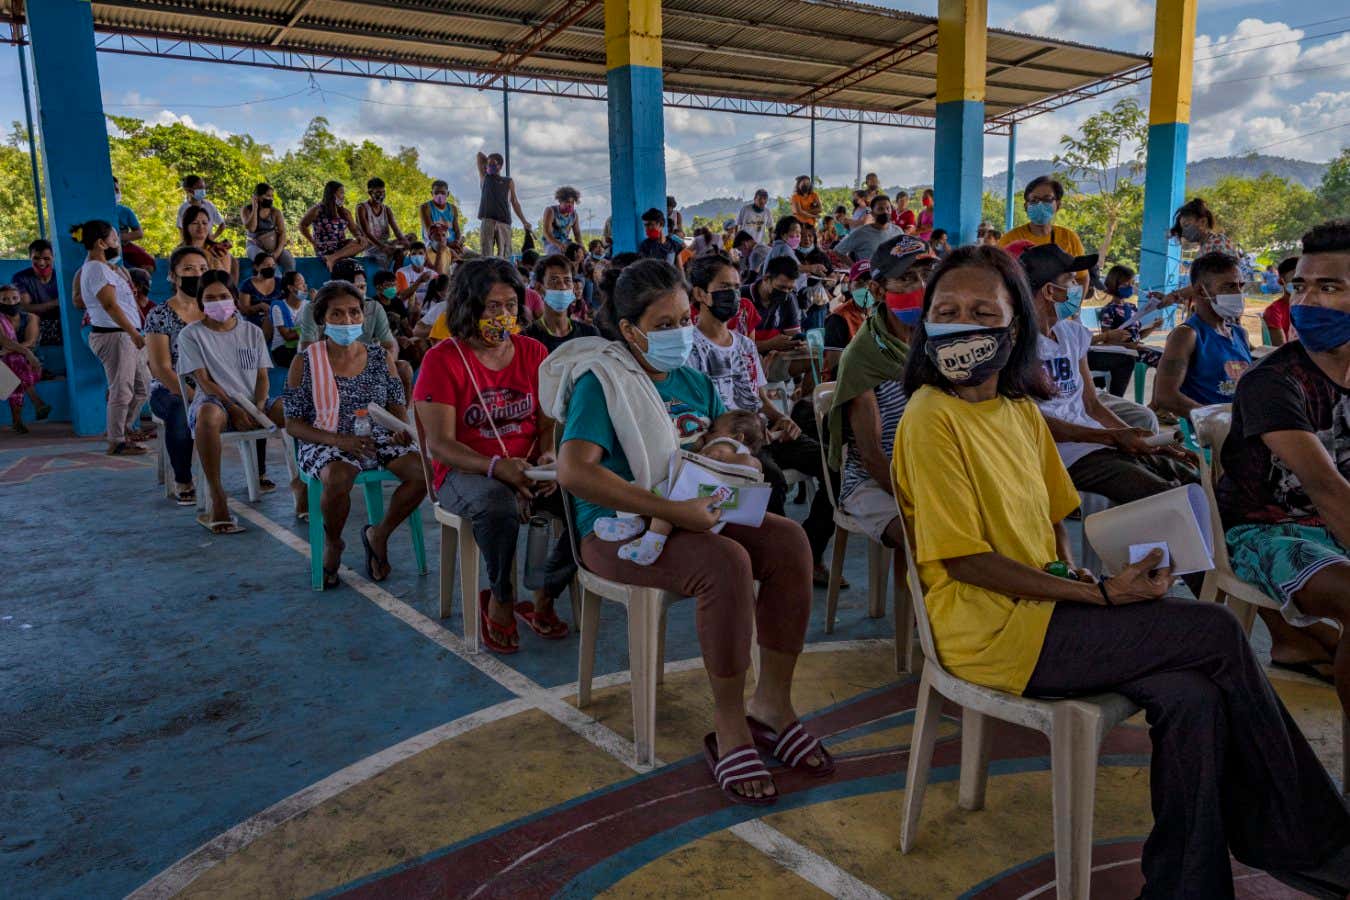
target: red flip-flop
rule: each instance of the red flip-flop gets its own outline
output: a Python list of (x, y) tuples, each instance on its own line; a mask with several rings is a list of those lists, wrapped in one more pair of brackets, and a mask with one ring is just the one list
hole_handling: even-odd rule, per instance
[(497, 642), (492, 636), (493, 629), (513, 636), (517, 634), (516, 624), (513, 618), (509, 626), (504, 626), (492, 620), (488, 613), (489, 603), (491, 595), (490, 589), (483, 589), (479, 596), (480, 640), (489, 649), (498, 654), (513, 654), (519, 651), (519, 644), (514, 646)]
[[(767, 725), (753, 717), (747, 715), (747, 722), (756, 746), (768, 753), (782, 764), (813, 777), (824, 777), (834, 772), (835, 768), (833, 757), (820, 741), (806, 730), (799, 721), (794, 721), (779, 734)], [(820, 764), (813, 766), (806, 762), (814, 751), (819, 751)]]
[[(540, 637), (551, 640), (557, 640), (567, 637), (570, 632), (569, 625), (558, 617), (555, 610), (551, 610), (546, 614), (537, 612), (532, 601), (522, 601), (515, 604), (514, 613), (518, 617)], [(552, 631), (545, 631), (543, 627), (552, 627)], [(556, 626), (561, 626), (560, 631)]]

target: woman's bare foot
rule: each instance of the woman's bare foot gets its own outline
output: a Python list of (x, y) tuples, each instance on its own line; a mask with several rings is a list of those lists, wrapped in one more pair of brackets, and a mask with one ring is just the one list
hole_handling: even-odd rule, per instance
[[(747, 703), (747, 714), (772, 729), (776, 734), (780, 734), (794, 722), (799, 719), (790, 703), (775, 703), (762, 699), (757, 692)], [(825, 761), (820, 749), (817, 749), (799, 763), (813, 768), (823, 765)]]
[[(738, 712), (725, 715), (715, 711), (714, 716), (714, 727), (717, 738), (718, 754), (719, 760), (735, 748), (747, 745), (754, 746), (744, 714)], [(759, 779), (734, 785), (730, 789), (744, 797), (759, 798), (776, 796), (777, 792), (771, 779)]]
[(517, 630), (511, 629), (515, 622), (514, 603), (502, 603), (494, 593), (490, 597), (488, 608), (488, 623), (492, 633), (492, 640), (497, 644), (515, 647), (519, 645), (519, 635)]

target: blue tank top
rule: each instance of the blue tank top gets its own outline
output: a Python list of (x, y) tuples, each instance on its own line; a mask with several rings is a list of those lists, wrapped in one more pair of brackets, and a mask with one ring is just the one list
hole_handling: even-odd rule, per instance
[(550, 238), (553, 243), (564, 248), (569, 241), (569, 234), (577, 215), (576, 209), (570, 214), (563, 214), (555, 204), (552, 208), (553, 214), (552, 231)]
[(1182, 394), (1195, 402), (1206, 405), (1232, 402), (1238, 379), (1253, 364), (1245, 330), (1237, 323), (1230, 324), (1228, 338), (1219, 333), (1196, 314), (1183, 323), (1196, 333), (1196, 344), (1190, 360), (1186, 379), (1180, 388)]
[[(430, 223), (435, 224), (444, 221), (448, 227), (446, 241), (452, 243), (456, 241), (457, 237), (454, 226), (455, 208), (453, 204), (447, 203), (445, 209), (438, 209), (434, 203), (428, 203)], [(423, 241), (429, 243), (433, 240), (423, 228), (422, 233)]]

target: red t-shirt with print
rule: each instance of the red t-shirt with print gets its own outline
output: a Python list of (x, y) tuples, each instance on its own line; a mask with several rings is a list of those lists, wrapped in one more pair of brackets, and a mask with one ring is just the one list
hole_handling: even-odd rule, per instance
[[(438, 403), (453, 406), (456, 412), (456, 440), (487, 457), (504, 455), (533, 459), (541, 452), (537, 444), (539, 367), (549, 353), (542, 343), (522, 335), (513, 335), (514, 355), (510, 364), (499, 372), (486, 367), (470, 348), (454, 339), (443, 340), (430, 350), (423, 359), (413, 394), (416, 401)], [(439, 489), (450, 467), (433, 459), (435, 486)]]

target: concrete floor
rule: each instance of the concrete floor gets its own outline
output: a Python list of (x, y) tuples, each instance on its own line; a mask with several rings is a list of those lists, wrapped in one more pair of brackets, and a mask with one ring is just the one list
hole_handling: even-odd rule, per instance
[[(824, 591), (818, 592), (796, 697), (847, 760), (834, 784), (784, 783), (785, 801), (765, 812), (720, 803), (697, 756), (710, 709), (688, 605), (670, 615), (666, 655), (671, 664), (658, 704), (658, 754), (666, 761), (651, 772), (632, 765), (623, 613), (606, 603), (599, 634), (597, 698), (584, 712), (573, 706), (577, 640), (543, 641), (525, 631), (523, 652), (505, 659), (465, 652), (459, 615), (435, 620), (437, 531), (424, 507), (432, 575), (416, 576), (405, 530), (391, 543), (395, 575), (378, 587), (349, 572), (342, 588), (319, 594), (308, 589), (307, 541), (284, 490), (247, 504), (236, 457), (227, 460), (226, 480), (247, 533), (214, 538), (157, 492), (150, 461), (105, 458), (100, 441), (76, 441), (45, 425), (27, 439), (0, 438), (0, 497), (4, 498), (11, 559), (0, 600), (0, 869), (9, 897), (157, 896), (298, 896), (332, 891), (370, 895), (591, 896), (705, 896), (709, 893), (882, 896), (1000, 896), (1006, 881), (1043, 876), (1050, 848), (1046, 748), (1012, 730), (997, 744), (988, 815), (954, 813), (954, 765), (934, 773), (923, 851), (900, 860), (895, 837), (914, 682), (893, 675), (890, 618), (866, 618), (864, 544), (852, 541), (836, 633), (823, 634)], [(1147, 828), (1147, 736), (1134, 726), (1121, 729), (1100, 781), (1097, 829), (1105, 871), (1131, 872), (1109, 856), (1135, 852)], [(1339, 770), (1338, 708), (1331, 690), (1292, 678), (1276, 684), (1334, 772)], [(1244, 896), (1290, 896), (1252, 872)], [(348, 563), (360, 566), (356, 499), (348, 532)], [(1129, 878), (1103, 883), (1101, 896), (1134, 896)]]

